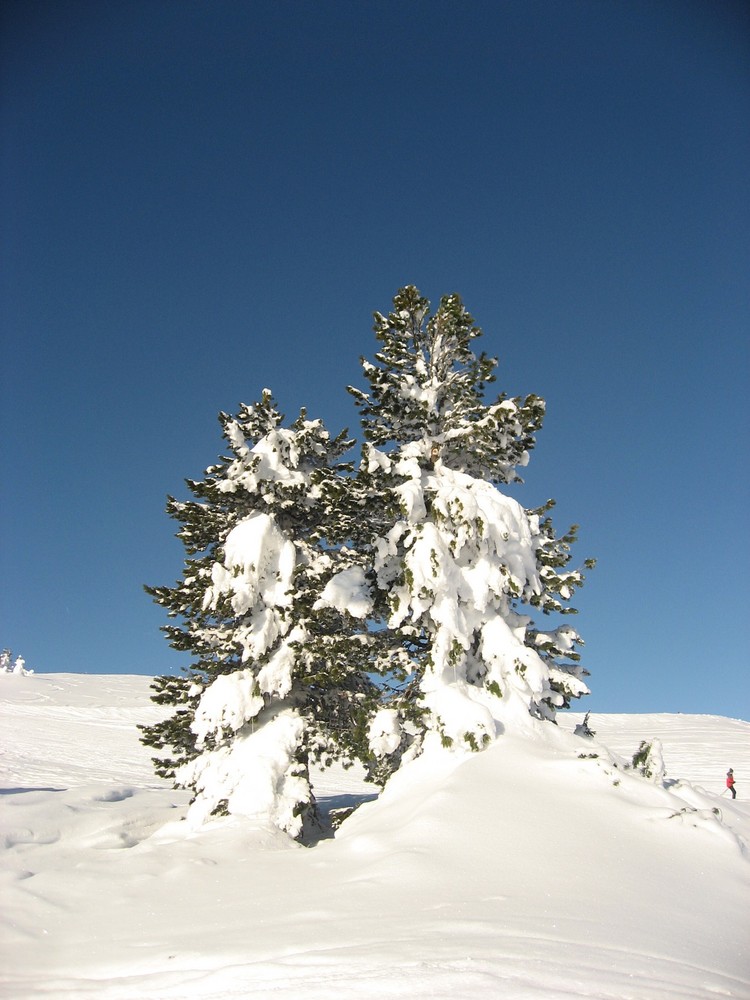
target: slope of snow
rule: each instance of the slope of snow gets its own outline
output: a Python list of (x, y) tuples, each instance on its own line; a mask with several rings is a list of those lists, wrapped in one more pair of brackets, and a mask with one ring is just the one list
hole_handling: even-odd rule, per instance
[[(1, 997), (30, 998), (275, 998), (502, 998), (530, 1000), (577, 997), (626, 1000), (750, 997), (748, 914), (750, 880), (750, 723), (707, 716), (592, 716), (595, 741), (571, 735), (577, 716), (562, 716), (560, 727), (545, 725), (531, 738), (504, 736), (484, 754), (452, 753), (433, 747), (392, 781), (377, 801), (367, 801), (331, 839), (306, 850), (276, 831), (233, 820), (190, 832), (183, 820), (188, 796), (155, 777), (134, 726), (159, 718), (143, 676), (0, 675), (0, 793)], [(662, 740), (668, 787), (659, 787), (616, 766), (607, 750), (629, 759), (641, 740), (655, 737)], [(316, 779), (316, 794), (333, 805), (349, 804), (373, 792), (357, 774), (332, 769)], [(727, 767), (735, 769), (739, 797), (734, 803), (722, 792)]]
[[(714, 716), (649, 714), (629, 715), (613, 715), (590, 716), (589, 724), (598, 739), (614, 752), (630, 759), (637, 748), (639, 740), (659, 739), (663, 743), (667, 779), (683, 779), (719, 794), (724, 793), (726, 772), (731, 767), (745, 776), (743, 798), (750, 800), (750, 772), (747, 767), (750, 756), (750, 743), (747, 722)], [(583, 715), (570, 713), (559, 715), (560, 726), (570, 731), (583, 719)], [(738, 754), (739, 766), (734, 764), (734, 757)]]

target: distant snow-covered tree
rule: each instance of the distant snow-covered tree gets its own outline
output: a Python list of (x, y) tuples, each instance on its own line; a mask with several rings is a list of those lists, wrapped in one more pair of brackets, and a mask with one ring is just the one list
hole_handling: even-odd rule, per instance
[(417, 750), (426, 731), (438, 732), (444, 744), (482, 748), (507, 726), (519, 725), (530, 716), (552, 720), (557, 710), (587, 692), (577, 650), (582, 640), (568, 624), (542, 630), (532, 617), (536, 613), (571, 613), (570, 598), (583, 581), (581, 569), (568, 569), (575, 529), (557, 538), (546, 508), (530, 512), (498, 487), (519, 480), (518, 469), (525, 466), (544, 416), (544, 403), (539, 397), (483, 399), (486, 386), (494, 380), (495, 359), (473, 353), (472, 345), (481, 332), (457, 295), (444, 296), (433, 315), (426, 299), (411, 285), (397, 293), (391, 313), (375, 315), (375, 332), (380, 346), (373, 362), (362, 360), (369, 389), (350, 388), (360, 410), (366, 441), (355, 487), (366, 517), (357, 540), (368, 592), (360, 614), (379, 624), (381, 648), (390, 651), (394, 689), (371, 734), (373, 754), (385, 765)]
[(145, 588), (176, 622), (164, 627), (173, 648), (193, 654), (193, 663), (183, 676), (156, 678), (154, 700), (176, 708), (165, 721), (143, 728), (143, 742), (167, 753), (156, 759), (157, 770), (195, 793), (191, 817), (199, 822), (216, 813), (264, 817), (297, 838), (316, 816), (307, 767), (311, 758), (349, 757), (364, 736), (368, 703), (376, 689), (342, 640), (364, 628), (347, 612), (315, 604), (332, 574), (346, 572), (347, 554), (341, 540), (348, 534), (345, 489), (347, 468), (341, 458), (351, 444), (343, 434), (332, 440), (321, 421), (309, 421), (304, 413), (287, 429), (268, 390), (257, 405), (241, 407), (238, 416), (219, 415), (230, 454), (208, 469), (202, 481), (187, 481), (194, 500), (168, 499), (168, 513), (182, 525), (178, 534), (187, 550), (183, 576), (174, 587)]
[(0, 673), (12, 673), (20, 675), (32, 675), (34, 671), (26, 668), (25, 663), (25, 659), (19, 655), (14, 658), (11, 650), (6, 648), (0, 652)]

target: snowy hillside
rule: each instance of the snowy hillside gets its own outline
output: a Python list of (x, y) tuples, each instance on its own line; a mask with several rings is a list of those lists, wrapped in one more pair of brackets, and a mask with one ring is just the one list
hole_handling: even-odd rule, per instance
[[(334, 838), (305, 850), (275, 831), (231, 820), (190, 835), (181, 821), (188, 797), (155, 777), (133, 725), (158, 719), (145, 677), (0, 674), (0, 824), (2, 905), (0, 995), (9, 998), (95, 998), (103, 1000), (271, 997), (292, 1000), (503, 997), (509, 1000), (750, 998), (750, 723), (708, 716), (593, 716), (594, 741), (572, 735), (577, 716), (563, 716), (559, 729), (546, 723), (522, 737), (503, 737), (484, 754), (449, 753), (433, 747), (395, 777), (379, 800), (364, 803)], [(618, 754), (629, 759), (642, 740), (657, 737), (663, 745), (666, 788), (615, 767)], [(336, 805), (374, 793), (356, 775), (336, 770), (319, 777), (316, 793)], [(736, 770), (738, 800), (722, 795), (727, 767)]]

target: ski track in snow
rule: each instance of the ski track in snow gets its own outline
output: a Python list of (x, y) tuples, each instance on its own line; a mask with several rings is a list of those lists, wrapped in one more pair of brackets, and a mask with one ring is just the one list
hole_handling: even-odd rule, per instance
[[(336, 836), (309, 851), (253, 824), (229, 822), (188, 837), (180, 821), (189, 797), (156, 777), (134, 726), (156, 720), (162, 711), (148, 701), (148, 678), (102, 675), (1, 675), (0, 680), (0, 894), (0, 996), (13, 1000), (255, 998), (369, 1000), (497, 997), (506, 1000), (550, 1000), (583, 997), (604, 1000), (750, 1000), (750, 724), (711, 716), (653, 715), (591, 716), (596, 741), (575, 740), (570, 734), (582, 715), (563, 715), (547, 746), (504, 737), (486, 753), (424, 759), (355, 813)], [(643, 738), (662, 740), (668, 788), (662, 790), (610, 766), (599, 744), (629, 760)], [(374, 792), (355, 772), (333, 767), (316, 779), (316, 793), (323, 802), (351, 802)], [(726, 768), (735, 769), (739, 799), (733, 803), (723, 791)]]

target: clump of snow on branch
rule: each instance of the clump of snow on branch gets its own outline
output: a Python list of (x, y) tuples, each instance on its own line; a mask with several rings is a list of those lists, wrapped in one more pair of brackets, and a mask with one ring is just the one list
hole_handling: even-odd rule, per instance
[(318, 609), (328, 606), (350, 614), (355, 618), (360, 619), (366, 618), (372, 609), (372, 595), (362, 567), (358, 566), (352, 566), (334, 575), (325, 586), (318, 601), (314, 608)]
[(309, 782), (304, 775), (299, 774), (295, 754), (304, 729), (304, 721), (293, 709), (284, 709), (257, 729), (248, 724), (237, 733), (231, 744), (202, 754), (178, 770), (176, 777), (177, 784), (194, 788), (197, 796), (188, 813), (189, 823), (196, 827), (222, 812), (273, 824), (294, 837), (299, 836), (303, 822), (297, 808), (299, 803), (309, 801), (311, 795)]
[(223, 562), (215, 562), (211, 571), (212, 584), (206, 590), (203, 602), (204, 609), (215, 608), (222, 599), (228, 599), (235, 614), (245, 617), (236, 637), (243, 650), (243, 661), (261, 656), (278, 638), (285, 629), (282, 610), (290, 605), (290, 592), (296, 561), (295, 545), (283, 535), (272, 516), (264, 513), (257, 513), (242, 521), (230, 531), (225, 542)]
[(258, 687), (262, 694), (283, 699), (289, 694), (292, 686), (292, 677), (297, 654), (296, 647), (303, 646), (307, 637), (306, 630), (301, 626), (295, 626), (287, 634), (274, 652), (259, 670), (257, 676)]
[[(218, 487), (223, 492), (232, 493), (240, 489), (252, 494), (260, 491), (264, 483), (275, 483), (287, 486), (299, 486), (307, 484), (309, 477), (303, 466), (299, 445), (300, 431), (304, 433), (308, 442), (315, 433), (325, 440), (328, 436), (320, 420), (303, 420), (295, 430), (277, 426), (267, 432), (252, 446), (247, 441), (238, 420), (226, 420), (225, 433), (237, 457), (227, 468), (225, 477)], [(255, 412), (255, 407), (249, 406), (244, 409), (247, 417)], [(317, 450), (322, 454), (324, 449), (320, 444)], [(270, 397), (270, 389), (263, 392)]]
[(256, 716), (264, 706), (264, 698), (259, 694), (258, 686), (252, 671), (248, 669), (217, 677), (202, 694), (191, 729), (195, 735), (199, 747), (203, 746), (208, 735), (221, 739), (225, 733), (235, 733), (247, 722)]
[(391, 754), (397, 749), (401, 740), (401, 727), (397, 711), (385, 708), (379, 710), (372, 719), (368, 731), (368, 742), (371, 752), (378, 758)]

